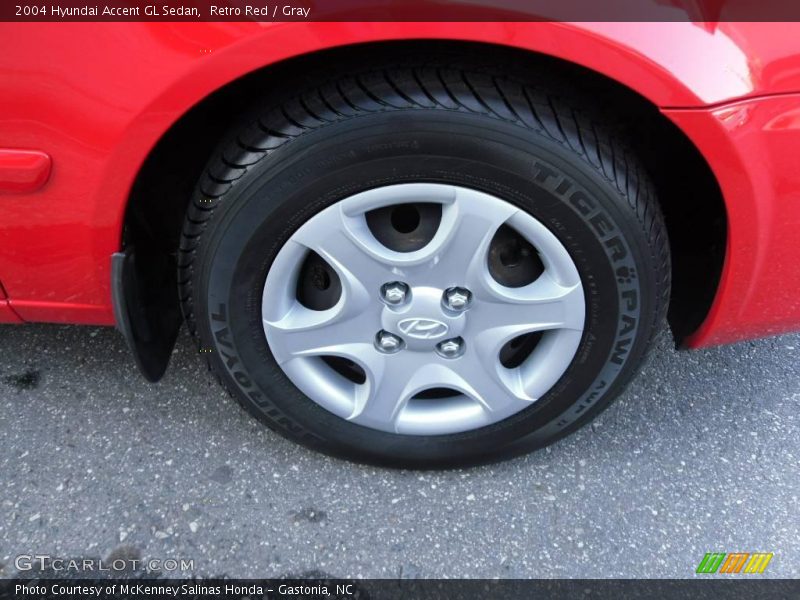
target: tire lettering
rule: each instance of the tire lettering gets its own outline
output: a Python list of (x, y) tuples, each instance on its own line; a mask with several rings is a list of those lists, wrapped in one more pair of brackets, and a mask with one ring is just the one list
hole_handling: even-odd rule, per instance
[(216, 312), (209, 315), (211, 322), (223, 322), (222, 328), (211, 332), (218, 345), (230, 348), (231, 354), (219, 350), (219, 353), (228, 372), (249, 400), (256, 405), (278, 424), (296, 435), (300, 435), (310, 440), (319, 438), (298, 424), (289, 419), (278, 410), (269, 401), (256, 387), (254, 383), (244, 370), (230, 336), (230, 331), (227, 325), (227, 308), (225, 304), (219, 304)]
[(568, 427), (584, 412), (592, 407), (604, 394), (609, 384), (617, 375), (629, 356), (638, 329), (639, 317), (639, 284), (633, 260), (624, 237), (618, 230), (614, 221), (593, 198), (591, 194), (581, 189), (577, 183), (560, 174), (556, 169), (536, 160), (532, 170), (533, 179), (546, 189), (558, 195), (585, 219), (599, 238), (611, 263), (618, 287), (619, 308), (617, 334), (608, 362), (592, 385), (574, 405), (548, 428), (562, 429)]
[(535, 162), (534, 165), (535, 172), (534, 173), (534, 178), (537, 182), (544, 183), (550, 178), (558, 176), (557, 172), (545, 165), (539, 162)]
[(627, 256), (627, 251), (622, 241), (618, 235), (605, 242), (605, 246), (611, 251), (611, 258), (613, 262), (618, 262)]
[(612, 353), (611, 362), (622, 366), (625, 358), (629, 351), (628, 347), (631, 342), (631, 338), (618, 340)]
[(218, 304), (218, 308), (216, 313), (212, 313), (211, 316), (212, 321), (227, 321), (226, 312), (226, 306), (223, 304)]
[(614, 230), (614, 226), (608, 219), (604, 213), (600, 212), (589, 219), (590, 224), (593, 226), (597, 234), (602, 237), (610, 233)]
[(619, 335), (627, 335), (634, 331), (636, 327), (636, 320), (627, 314), (622, 314), (622, 320), (623, 326), (621, 331), (620, 331)]
[(564, 179), (558, 185), (555, 190), (557, 194), (564, 195), (572, 186), (568, 180)]
[(217, 330), (214, 334), (217, 344), (229, 348), (234, 348), (229, 338), (230, 333), (227, 327)]
[(572, 206), (577, 209), (580, 214), (587, 217), (594, 209), (594, 206), (589, 197), (584, 193), (580, 191), (576, 191), (569, 197), (569, 201)]
[(638, 306), (638, 295), (635, 290), (624, 290), (621, 295), (625, 302), (627, 311), (633, 311), (637, 310)]
[(221, 356), (223, 357), (225, 361), (226, 367), (230, 370), (239, 362), (239, 358), (234, 355), (227, 354), (224, 352), (220, 351)]

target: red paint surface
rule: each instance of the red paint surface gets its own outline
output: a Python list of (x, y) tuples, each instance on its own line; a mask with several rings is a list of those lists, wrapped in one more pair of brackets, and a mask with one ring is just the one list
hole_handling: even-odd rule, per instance
[(23, 322), (14, 312), (9, 305), (7, 301), (0, 301), (0, 324), (18, 324)]
[[(790, 228), (799, 219), (797, 151), (800, 141), (794, 109), (800, 101), (790, 93), (800, 91), (800, 38), (793, 23), (464, 23), (248, 23), (0, 23), (0, 139), (6, 147), (42, 149), (52, 157), (54, 167), (46, 186), (33, 193), (0, 196), (0, 272), (13, 308), (24, 320), (113, 324), (110, 295), (110, 255), (119, 249), (125, 204), (137, 171), (161, 135), (193, 105), (223, 85), (251, 71), (287, 58), (340, 45), (395, 39), (454, 39), (494, 43), (545, 53), (586, 66), (619, 81), (664, 109), (667, 114), (699, 146), (721, 183), (730, 217), (730, 241), (723, 282), (710, 316), (690, 341), (696, 346), (800, 328), (800, 285), (798, 243)], [(733, 108), (744, 111), (731, 116), (724, 104), (744, 98), (752, 99)]]

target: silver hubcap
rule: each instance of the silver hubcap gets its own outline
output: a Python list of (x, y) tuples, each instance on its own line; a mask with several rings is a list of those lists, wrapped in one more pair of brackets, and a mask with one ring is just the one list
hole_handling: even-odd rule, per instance
[[(415, 435), (437, 435), (470, 430), (500, 421), (530, 406), (557, 382), (573, 359), (581, 338), (585, 315), (584, 295), (577, 269), (565, 248), (546, 227), (522, 210), (494, 196), (452, 185), (419, 183), (386, 186), (351, 196), (320, 212), (298, 229), (278, 254), (267, 277), (263, 295), (262, 316), (268, 344), (279, 365), (297, 387), (320, 406), (349, 421), (382, 431)], [(400, 253), (381, 244), (370, 229), (365, 214), (383, 207), (420, 202), (441, 204), (439, 227), (424, 248)], [(487, 261), (491, 241), (502, 224), (512, 228), (536, 249), (544, 269), (534, 281), (520, 287), (504, 287), (491, 275)], [(341, 281), (341, 293), (335, 305), (325, 310), (308, 309), (296, 298), (297, 280), (308, 251), (314, 251), (327, 262)], [(510, 368), (501, 364), (501, 348), (531, 332), (542, 332), (538, 342), (523, 362)], [(330, 366), (322, 357), (346, 358), (363, 370), (364, 383), (352, 381)]]

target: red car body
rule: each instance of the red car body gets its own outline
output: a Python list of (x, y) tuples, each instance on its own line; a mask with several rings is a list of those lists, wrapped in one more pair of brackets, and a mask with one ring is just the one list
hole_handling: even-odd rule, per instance
[(512, 47), (578, 64), (626, 86), (654, 105), (687, 136), (707, 162), (721, 189), (727, 215), (727, 248), (713, 303), (698, 328), (683, 341), (692, 348), (800, 329), (800, 34), (793, 23), (549, 23), (545, 22), (415, 23), (294, 22), (290, 23), (127, 23), (2, 23), (0, 31), (0, 323), (50, 322), (112, 325), (111, 255), (121, 249), (125, 212), (135, 179), (157, 142), (187, 111), (217, 90), (253, 71), (296, 57), (342, 46), (398, 40), (460, 40)]

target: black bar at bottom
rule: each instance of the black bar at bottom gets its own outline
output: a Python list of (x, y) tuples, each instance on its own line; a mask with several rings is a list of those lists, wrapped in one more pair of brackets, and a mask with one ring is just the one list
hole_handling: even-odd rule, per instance
[(322, 600), (410, 599), (415, 600), (505, 599), (514, 600), (528, 598), (606, 600), (669, 599), (673, 598), (767, 600), (800, 598), (800, 580), (760, 579), (732, 576), (676, 580), (577, 580), (390, 580), (300, 579), (160, 579), (118, 578), (8, 579), (0, 581), (0, 600), (44, 599), (73, 600), (92, 598), (107, 600), (125, 600), (136, 598), (147, 600), (209, 600), (216, 598), (235, 600), (248, 599), (281, 600), (291, 599)]

